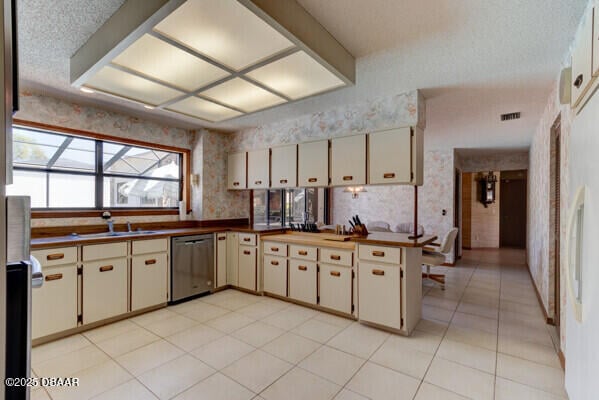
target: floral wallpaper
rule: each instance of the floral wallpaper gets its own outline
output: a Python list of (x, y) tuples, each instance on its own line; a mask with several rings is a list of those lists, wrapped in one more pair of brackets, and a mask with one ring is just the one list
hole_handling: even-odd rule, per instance
[(509, 153), (502, 152), (495, 154), (486, 154), (483, 156), (473, 156), (456, 154), (456, 158), (457, 164), (462, 171), (463, 172), (496, 171), (517, 170), (524, 170), (529, 168), (529, 153), (527, 149), (526, 151), (516, 151)]

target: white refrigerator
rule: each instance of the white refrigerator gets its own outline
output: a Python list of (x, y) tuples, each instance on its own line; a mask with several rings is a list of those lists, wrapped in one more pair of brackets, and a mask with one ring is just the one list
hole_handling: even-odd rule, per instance
[[(566, 288), (567, 294), (565, 344), (566, 372), (566, 389), (571, 400), (592, 400), (599, 398), (599, 244), (599, 92), (595, 94), (575, 119), (571, 130), (569, 155), (570, 171), (570, 186), (569, 193), (572, 200), (568, 214), (568, 228), (566, 238), (565, 260)], [(574, 205), (577, 196), (579, 201)]]

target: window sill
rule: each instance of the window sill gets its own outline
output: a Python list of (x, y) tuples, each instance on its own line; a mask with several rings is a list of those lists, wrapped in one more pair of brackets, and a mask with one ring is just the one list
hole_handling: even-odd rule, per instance
[(179, 213), (177, 209), (131, 209), (127, 210), (119, 209), (107, 209), (105, 210), (55, 210), (32, 211), (31, 216), (32, 219), (52, 218), (67, 218), (90, 217), (95, 217), (100, 218), (103, 212), (108, 211), (112, 214), (113, 217), (122, 216), (143, 216), (166, 215), (178, 215)]

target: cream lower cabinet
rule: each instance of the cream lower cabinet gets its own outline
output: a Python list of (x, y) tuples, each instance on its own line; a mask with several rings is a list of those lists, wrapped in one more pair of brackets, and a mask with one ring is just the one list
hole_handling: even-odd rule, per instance
[(319, 267), (319, 302), (320, 306), (347, 314), (353, 313), (352, 301), (353, 293), (352, 268), (348, 266), (341, 266), (325, 264), (321, 263)]
[[(165, 250), (168, 249), (168, 239), (154, 239), (152, 240), (142, 240), (132, 242), (131, 281), (131, 311), (134, 311), (157, 305), (166, 303), (168, 298), (167, 276), (168, 274), (168, 254)], [(151, 252), (163, 250), (165, 252)]]
[(239, 234), (235, 232), (229, 232), (225, 235), (227, 235), (226, 245), (227, 251), (226, 261), (227, 275), (226, 273), (227, 281), (227, 285), (238, 286), (239, 266)]
[(402, 325), (401, 316), (401, 270), (399, 265), (366, 262), (360, 262), (359, 269), (358, 285), (359, 299), (359, 318), (364, 321), (370, 322), (400, 330)]
[(257, 248), (253, 246), (241, 245), (239, 247), (238, 281), (238, 287), (253, 291), (257, 291)]
[(44, 278), (43, 286), (32, 290), (32, 339), (35, 339), (77, 327), (78, 311), (77, 257), (77, 247), (37, 250), (32, 252), (33, 256), (41, 262)]
[(227, 285), (227, 233), (215, 233), (215, 269), (214, 276), (215, 288), (223, 287)]
[(311, 304), (318, 304), (317, 293), (317, 265), (315, 261), (310, 261), (294, 259), (289, 259), (289, 297), (296, 300)]
[(273, 294), (284, 297), (287, 297), (287, 276), (288, 278), (287, 269), (287, 259), (283, 257), (264, 254), (263, 270), (264, 278), (263, 288), (264, 292)]
[(128, 242), (123, 242), (116, 243), (82, 246), (82, 274), (83, 278), (82, 287), (82, 308), (83, 324), (91, 323), (126, 313), (128, 309), (127, 271), (128, 265)]

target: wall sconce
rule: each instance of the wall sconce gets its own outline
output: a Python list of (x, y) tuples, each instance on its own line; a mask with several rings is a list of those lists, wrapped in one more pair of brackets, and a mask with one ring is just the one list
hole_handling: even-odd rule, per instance
[(481, 195), (480, 200), (483, 204), (485, 208), (490, 204), (495, 203), (495, 195), (496, 193), (495, 188), (497, 180), (497, 176), (492, 172), (494, 171), (489, 171), (487, 175), (483, 175), (479, 180), (481, 187)]
[(346, 187), (343, 191), (343, 192), (347, 192), (352, 194), (352, 199), (354, 199), (358, 198), (359, 193), (362, 192), (363, 193), (368, 191), (363, 187), (361, 186), (357, 187)]

